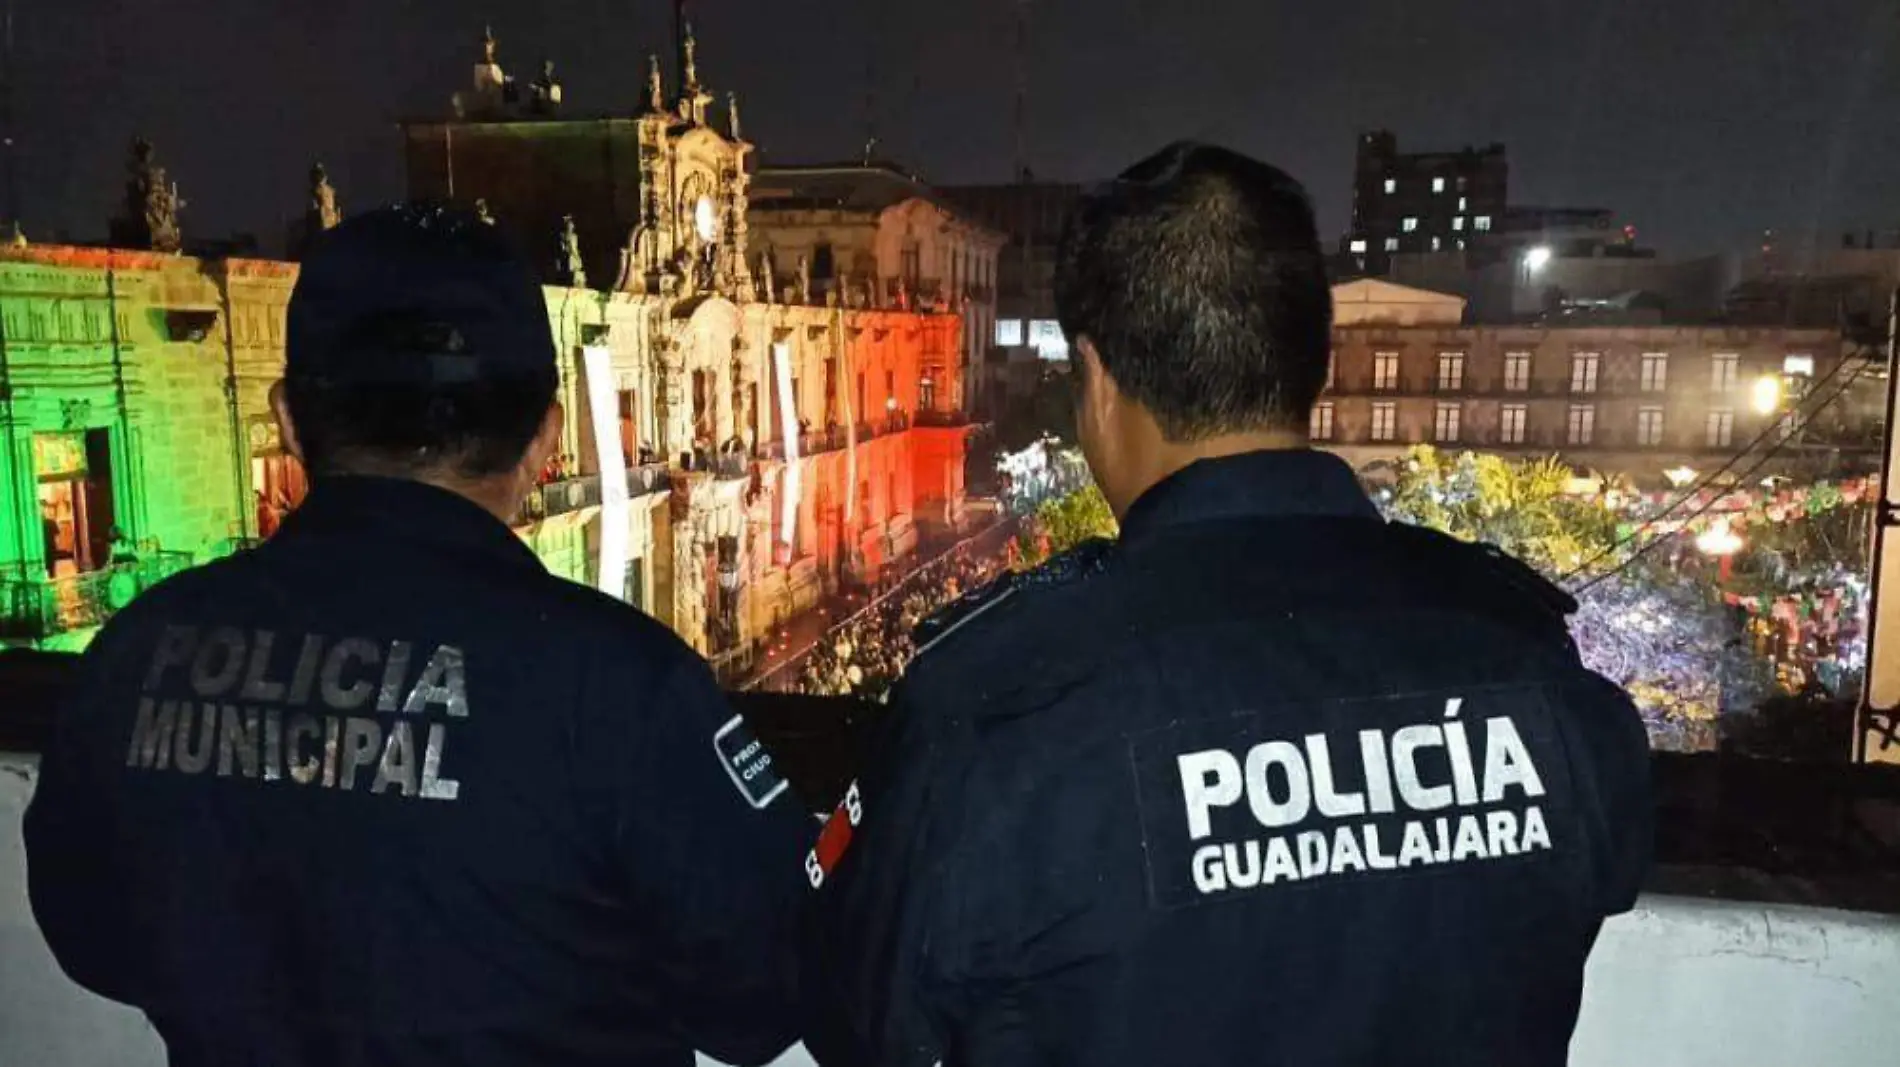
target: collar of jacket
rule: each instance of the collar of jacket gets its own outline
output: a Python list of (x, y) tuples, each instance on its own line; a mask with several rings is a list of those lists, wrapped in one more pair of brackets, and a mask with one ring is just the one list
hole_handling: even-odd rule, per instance
[(1136, 544), (1170, 528), (1204, 521), (1245, 518), (1327, 517), (1382, 521), (1378, 510), (1364, 492), (1351, 468), (1335, 455), (1310, 449), (1257, 451), (1193, 463), (1151, 487), (1136, 500), (1123, 521), (1121, 537), (1125, 544)]
[(546, 571), (537, 556), (507, 526), (478, 505), (457, 493), (413, 480), (353, 475), (324, 477), (315, 481), (305, 501), (287, 517), (273, 542), (295, 543), (311, 536), (343, 536), (387, 542), (402, 541), (456, 548), (489, 557), (500, 565)]

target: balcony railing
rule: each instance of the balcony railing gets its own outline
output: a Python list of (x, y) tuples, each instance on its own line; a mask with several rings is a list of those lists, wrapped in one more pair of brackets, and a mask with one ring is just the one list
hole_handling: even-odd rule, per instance
[(636, 499), (642, 496), (669, 491), (671, 483), (668, 465), (664, 463), (654, 463), (628, 468), (627, 473), (627, 486), (629, 497)]
[(9, 578), (0, 580), (0, 638), (15, 640), (36, 640), (98, 626), (144, 591), (166, 578), (192, 566), (190, 553), (154, 551), (143, 553), (137, 560), (60, 578)]
[(973, 421), (967, 412), (954, 411), (920, 410), (913, 415), (913, 424), (919, 427), (954, 428), (972, 425)]
[(602, 500), (601, 484), (598, 474), (548, 482), (535, 487), (526, 499), (516, 525), (526, 525), (600, 505)]

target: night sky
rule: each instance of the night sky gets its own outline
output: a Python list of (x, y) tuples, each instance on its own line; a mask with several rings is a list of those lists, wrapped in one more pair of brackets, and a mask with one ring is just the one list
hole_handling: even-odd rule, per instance
[[(1180, 136), (1219, 140), (1282, 165), (1309, 185), (1329, 235), (1346, 226), (1355, 130), (1380, 125), (1398, 130), (1403, 149), (1505, 141), (1511, 152), (1513, 202), (1610, 206), (1669, 254), (1741, 248), (1770, 226), (1790, 241), (1837, 242), (1842, 228), (1900, 228), (1900, 5), (1891, 0), (1375, 0), (1317, 3), (1253, 0), (1038, 0), (1034, 5), (1029, 164), (1039, 177), (1095, 179)], [(20, 193), (29, 237), (99, 238), (121, 191), (126, 144), (136, 131), (153, 139), (185, 198), (188, 238), (253, 231), (275, 250), (286, 219), (301, 210), (309, 161), (324, 159), (348, 209), (401, 195), (396, 118), (446, 115), (450, 93), (466, 86), (484, 14), (495, 24), (504, 68), (526, 83), (547, 55), (559, 63), (570, 109), (630, 111), (640, 98), (646, 51), (670, 48), (671, 4), (665, 0), (15, 0)], [(747, 135), (775, 162), (856, 157), (865, 141), (869, 83), (883, 153), (940, 182), (1005, 181), (1013, 170), (1014, 0), (699, 0), (701, 76), (718, 91), (740, 91)]]

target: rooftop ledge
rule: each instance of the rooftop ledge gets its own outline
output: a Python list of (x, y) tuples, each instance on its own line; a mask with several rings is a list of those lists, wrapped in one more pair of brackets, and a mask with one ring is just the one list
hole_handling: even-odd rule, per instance
[[(1658, 754), (1653, 763), (1658, 794), (1658, 868), (1634, 912), (1608, 921), (1588, 966), (1583, 1008), (1570, 1059), (1578, 1067), (1788, 1065), (1890, 1066), (1900, 1042), (1900, 1013), (1891, 1009), (1891, 992), (1900, 985), (1900, 768), (1794, 765), (1731, 757)], [(0, 685), (9, 694), (0, 729), (0, 755), (0, 1062), (62, 1067), (97, 1064), (162, 1067), (162, 1050), (140, 1015), (87, 994), (60, 975), (39, 937), (26, 904), (20, 826), (48, 716), (31, 727), (14, 709), (34, 704), (32, 683), (13, 686), (0, 670)], [(876, 705), (821, 698), (745, 693), (731, 695), (814, 809), (828, 808), (855, 771), (864, 727), (880, 713)], [(808, 1067), (812, 1061), (796, 1048), (779, 1061), (784, 1067)]]

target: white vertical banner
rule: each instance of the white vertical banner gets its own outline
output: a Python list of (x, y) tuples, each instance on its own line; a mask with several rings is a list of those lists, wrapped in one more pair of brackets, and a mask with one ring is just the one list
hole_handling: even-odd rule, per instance
[(610, 349), (602, 346), (588, 346), (581, 349), (602, 492), (601, 541), (597, 572), (597, 589), (616, 598), (625, 598), (630, 535), (630, 499), (628, 489), (628, 465), (619, 431), (616, 383), (612, 370)]
[(780, 539), (788, 547), (796, 544), (795, 530), (801, 494), (801, 441), (792, 381), (790, 345), (781, 342), (771, 345), (772, 369), (777, 385), (780, 431), (784, 454), (785, 472), (780, 501), (781, 512)]

